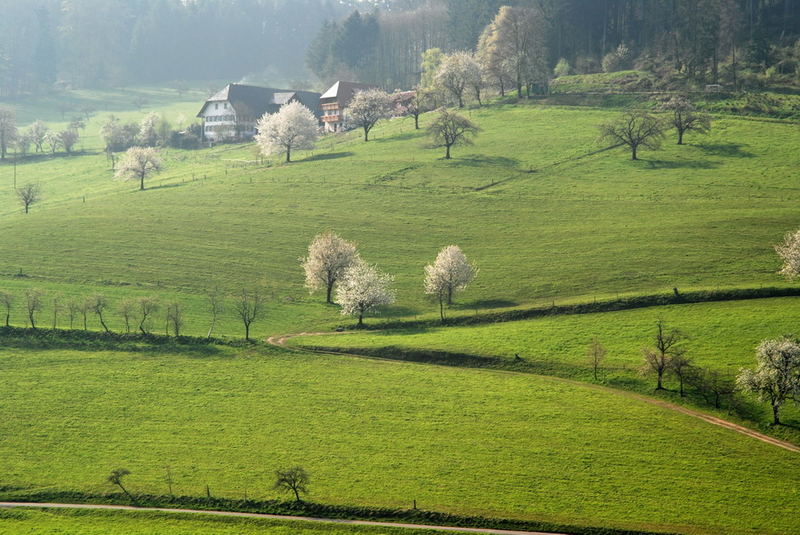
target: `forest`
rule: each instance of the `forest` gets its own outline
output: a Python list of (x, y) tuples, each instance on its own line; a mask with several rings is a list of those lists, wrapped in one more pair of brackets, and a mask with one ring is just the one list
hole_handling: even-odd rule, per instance
[[(603, 58), (623, 45), (627, 66), (698, 83), (732, 83), (743, 86), (772, 81), (793, 81), (800, 55), (800, 47), (794, 46), (800, 33), (800, 0), (237, 0), (0, 0), (0, 96), (10, 97), (59, 89), (112, 87), (131, 84), (220, 79), (236, 81), (247, 77), (320, 89), (333, 79), (346, 78), (378, 84), (386, 89), (409, 88), (419, 83), (421, 52), (434, 47), (446, 52), (476, 49), (481, 33), (503, 4), (535, 8), (541, 21), (536, 27), (551, 69), (563, 58), (574, 74), (603, 71)], [(735, 66), (741, 66), (741, 77), (733, 81)]]

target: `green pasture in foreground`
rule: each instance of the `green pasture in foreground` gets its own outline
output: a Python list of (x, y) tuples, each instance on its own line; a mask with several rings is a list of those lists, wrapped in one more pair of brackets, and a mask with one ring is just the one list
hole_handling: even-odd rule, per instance
[(184, 535), (289, 535), (432, 535), (439, 532), (393, 528), (350, 527), (332, 524), (316, 524), (300, 522), (282, 522), (270, 520), (231, 518), (168, 513), (62, 510), (57, 509), (39, 510), (16, 509), (12, 510), (0, 510), (0, 535), (31, 535), (45, 533), (55, 533), (62, 535), (147, 535), (157, 534)]
[[(361, 143), (358, 133), (324, 138), (315, 151), (297, 155), (299, 162), (286, 166), (254, 161), (253, 146), (225, 146), (193, 152), (166, 151), (167, 170), (150, 181), (150, 190), (138, 193), (134, 184), (115, 181), (103, 154), (36, 159), (17, 166), (18, 183), (39, 182), (46, 198), (28, 215), (22, 214), (11, 189), (12, 165), (0, 165), (0, 253), (0, 285), (20, 291), (33, 285), (70, 295), (83, 295), (100, 291), (117, 300), (127, 295), (156, 295), (183, 300), (188, 308), (187, 333), (203, 334), (207, 323), (201, 292), (217, 284), (231, 294), (244, 286), (261, 285), (270, 300), (268, 316), (255, 327), (260, 335), (339, 324), (337, 310), (307, 296), (298, 262), (313, 235), (330, 228), (359, 243), (363, 257), (396, 276), (399, 303), (387, 313), (399, 317), (436, 313), (422, 294), (422, 269), (443, 245), (458, 243), (480, 268), (480, 276), (460, 301), (468, 311), (625, 293), (779, 282), (773, 245), (800, 221), (796, 212), (800, 156), (796, 149), (796, 125), (720, 117), (710, 137), (689, 136), (689, 146), (678, 147), (669, 139), (661, 152), (643, 151), (643, 161), (631, 162), (621, 149), (566, 162), (598, 148), (596, 127), (619, 112), (605, 110), (503, 105), (466, 112), (484, 129), (473, 147), (459, 148), (452, 162), (441, 161), (441, 151), (426, 148), (426, 137), (408, 119), (389, 121), (377, 128), (372, 143)], [(221, 324), (220, 333), (240, 334), (233, 319)], [(192, 104), (164, 104), (166, 110)]]
[(800, 480), (797, 455), (690, 417), (600, 388), (529, 375), (303, 354), (264, 349), (241, 352), (230, 348), (170, 354), (143, 349), (136, 352), (9, 349), (0, 352), (0, 372), (4, 381), (0, 426), (0, 479), (6, 487), (98, 493), (114, 490), (103, 480), (111, 468), (124, 466), (132, 472), (127, 485), (132, 492), (165, 493), (165, 466), (170, 466), (177, 494), (204, 495), (206, 483), (216, 497), (278, 498), (271, 486), (274, 469), (301, 464), (313, 475), (310, 499), (325, 503), (410, 508), (413, 499), (424, 509), (475, 515), (551, 520), (564, 523), (660, 529), (688, 533), (790, 533), (797, 530)]
[[(516, 353), (533, 365), (536, 372), (584, 380), (593, 380), (592, 368), (587, 357), (588, 344), (596, 336), (608, 351), (601, 373), (602, 379), (608, 384), (652, 394), (654, 379), (641, 376), (640, 371), (643, 365), (642, 348), (652, 346), (656, 322), (662, 318), (669, 329), (676, 328), (686, 335), (687, 354), (697, 366), (721, 371), (725, 376), (734, 377), (741, 367), (755, 366), (755, 348), (762, 340), (792, 333), (800, 334), (800, 298), (775, 298), (771, 299), (676, 305), (591, 314), (554, 316), (522, 321), (473, 326), (355, 333), (345, 335), (304, 337), (293, 339), (291, 344), (327, 347), (346, 347), (354, 350), (384, 348), (391, 354), (391, 348), (433, 350), (514, 360)], [(784, 410), (787, 424), (800, 426), (800, 411), (788, 404)], [(771, 423), (771, 411), (764, 404), (758, 417), (763, 424)], [(800, 436), (789, 429), (782, 429), (787, 438), (797, 440)], [(677, 388), (677, 381), (667, 380), (669, 388)]]

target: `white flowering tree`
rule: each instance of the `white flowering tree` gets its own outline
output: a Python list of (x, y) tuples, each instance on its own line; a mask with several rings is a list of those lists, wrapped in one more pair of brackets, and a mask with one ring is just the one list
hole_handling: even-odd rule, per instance
[(346, 111), (345, 115), (348, 123), (353, 126), (362, 128), (364, 133), (364, 142), (369, 141), (369, 134), (372, 128), (382, 119), (390, 117), (392, 112), (392, 97), (387, 93), (379, 89), (370, 89), (356, 93)]
[(315, 237), (308, 247), (308, 254), (301, 261), (306, 277), (306, 286), (312, 293), (325, 288), (327, 294), (327, 303), (332, 303), (332, 293), (334, 286), (358, 257), (356, 245), (343, 239), (333, 232), (329, 231)]
[(446, 56), (437, 72), (435, 81), (436, 85), (449, 94), (458, 104), (461, 109), (465, 106), (464, 98), (466, 90), (470, 88), (476, 91), (476, 96), (480, 102), (480, 88), (482, 84), (482, 70), (472, 53), (460, 51)]
[(312, 112), (305, 106), (298, 102), (292, 102), (281, 107), (279, 111), (273, 114), (265, 114), (258, 122), (255, 140), (262, 153), (266, 155), (277, 154), (285, 152), (286, 156), (286, 163), (291, 162), (291, 155), (293, 150), (302, 149), (312, 149), (319, 135), (318, 121)]
[(140, 184), (140, 191), (145, 189), (145, 179), (152, 174), (160, 171), (163, 167), (163, 163), (157, 150), (153, 148), (137, 147), (130, 147), (124, 154), (117, 168), (115, 176), (120, 179), (125, 180), (139, 180)]
[(358, 326), (362, 326), (364, 315), (374, 311), (380, 307), (392, 304), (395, 300), (395, 295), (391, 285), (394, 277), (380, 272), (377, 268), (366, 263), (360, 257), (356, 257), (352, 264), (346, 269), (342, 278), (337, 287), (336, 294), (336, 303), (342, 307), (341, 314), (358, 317)]
[(425, 267), (425, 292), (438, 300), (441, 318), (444, 322), (444, 304), (452, 305), (454, 293), (464, 290), (476, 277), (478, 270), (472, 265), (459, 247), (455, 245), (451, 245), (442, 249), (438, 254), (434, 262)]
[(757, 365), (755, 369), (741, 369), (737, 381), (737, 387), (742, 391), (754, 394), (762, 401), (769, 402), (773, 411), (773, 421), (774, 425), (780, 425), (780, 409), (789, 399), (800, 403), (800, 343), (788, 337), (783, 337), (778, 339), (763, 341), (757, 349), (756, 354)]
[(155, 147), (158, 141), (159, 136), (158, 131), (158, 125), (161, 120), (161, 116), (154, 112), (151, 112), (142, 119), (139, 125), (139, 131), (136, 140), (139, 145), (147, 147)]
[(793, 280), (800, 276), (800, 229), (786, 234), (784, 239), (784, 243), (775, 247), (777, 253), (783, 262), (783, 266), (779, 273), (787, 277), (788, 279)]

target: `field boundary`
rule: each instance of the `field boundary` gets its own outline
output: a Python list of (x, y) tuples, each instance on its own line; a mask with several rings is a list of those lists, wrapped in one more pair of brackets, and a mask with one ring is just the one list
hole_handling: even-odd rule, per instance
[[(413, 509), (409, 510), (396, 510), (361, 507), (335, 506), (302, 502), (262, 502), (182, 497), (137, 496), (138, 505), (125, 505), (119, 502), (124, 500), (130, 503), (126, 496), (116, 495), (94, 496), (94, 501), (77, 500), (67, 503), (46, 501), (40, 502), (10, 499), (0, 502), (0, 508), (102, 510), (222, 516), (296, 522), (327, 523), (356, 526), (398, 528), (402, 529), (497, 535), (679, 535), (674, 532), (660, 532), (591, 527), (565, 526), (553, 523), (530, 521), (461, 516)], [(63, 493), (63, 495), (77, 497), (77, 493)]]

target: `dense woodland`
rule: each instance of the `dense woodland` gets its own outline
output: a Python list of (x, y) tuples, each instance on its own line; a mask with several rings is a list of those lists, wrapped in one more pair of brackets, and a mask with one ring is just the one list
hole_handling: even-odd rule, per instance
[[(800, 34), (800, 0), (231, 0), (0, 0), (0, 96), (11, 96), (67, 88), (104, 87), (138, 83), (163, 83), (179, 80), (240, 79), (249, 75), (276, 82), (294, 81), (319, 88), (335, 78), (346, 77), (379, 84), (388, 89), (412, 87), (419, 81), (421, 52), (436, 47), (446, 52), (475, 49), (483, 30), (504, 3), (535, 8), (541, 23), (537, 27), (551, 69), (564, 57), (572, 73), (601, 72), (604, 56), (624, 45), (625, 55), (618, 67), (636, 67), (699, 82), (749, 84), (756, 75), (778, 77), (795, 73), (800, 50), (795, 44)], [(732, 65), (741, 65), (743, 76), (735, 81)]]

